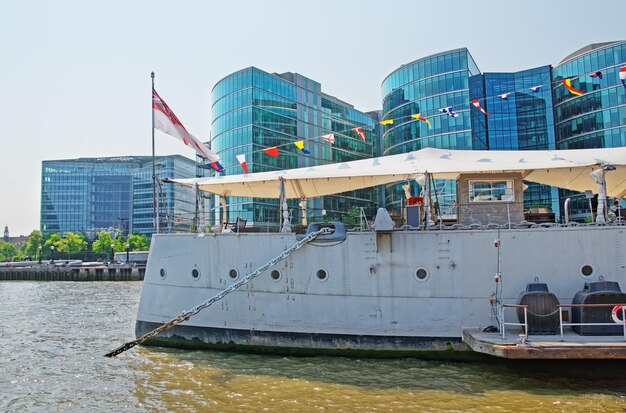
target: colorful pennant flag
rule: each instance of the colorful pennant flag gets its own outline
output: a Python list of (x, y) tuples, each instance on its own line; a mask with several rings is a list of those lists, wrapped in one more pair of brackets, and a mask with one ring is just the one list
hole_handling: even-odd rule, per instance
[(428, 119), (424, 117), (420, 116), (422, 115), (418, 113), (419, 114), (415, 114), (411, 115), (411, 117), (419, 120), (424, 122), (428, 124), (429, 130), (431, 127), (431, 125)]
[(334, 135), (332, 132), (331, 134), (323, 135), (320, 137), (324, 140), (330, 143), (331, 145), (335, 143), (335, 140)]
[(565, 86), (570, 93), (577, 96), (581, 96), (584, 94), (583, 92), (579, 90), (574, 88), (571, 84), (571, 79), (568, 78), (561, 81)]
[(308, 149), (304, 148), (304, 142), (305, 141), (302, 140), (294, 142), (294, 145), (304, 153), (302, 154), (306, 154), (306, 155), (310, 154), (310, 151)]
[(624, 66), (620, 68), (619, 75), (621, 82), (626, 89), (626, 66)]
[(362, 131), (362, 127), (352, 128), (351, 130), (357, 133), (359, 137), (361, 137), (364, 142), (366, 141), (366, 136), (364, 132)]
[(264, 152), (270, 156), (275, 157), (277, 157), (279, 154), (277, 147), (271, 147), (263, 149)]
[(459, 116), (458, 113), (454, 112), (451, 105), (447, 107), (441, 108), (440, 107), (439, 112), (447, 114), (451, 117), (453, 117), (455, 118)]
[(512, 93), (510, 92), (506, 92), (508, 93), (504, 93), (497, 96), (501, 98), (501, 99), (508, 100), (508, 96)]
[(152, 104), (154, 119), (154, 128), (155, 128), (169, 135), (177, 138), (183, 141), (185, 145), (192, 147), (201, 156), (205, 158), (212, 163), (218, 163), (221, 159), (217, 154), (207, 147), (199, 140), (188, 132), (180, 121), (169, 107), (161, 98), (153, 88), (152, 95)]
[(240, 164), (245, 174), (248, 174), (248, 169), (247, 167), (245, 154), (238, 154), (240, 155), (236, 155), (236, 157)]
[(593, 73), (589, 76), (593, 78), (598, 78), (602, 79), (603, 77), (603, 75), (602, 71), (597, 71)]
[(388, 120), (384, 120), (379, 123), (382, 125), (388, 125), (393, 124), (394, 120), (395, 119), (386, 119)]
[(221, 172), (224, 170), (223, 166), (218, 162), (220, 161), (217, 161), (209, 163), (209, 166), (217, 172)]
[(536, 85), (538, 86), (533, 86), (529, 88), (532, 91), (530, 92), (536, 93), (540, 92), (541, 89), (543, 85)]
[(484, 114), (487, 116), (491, 116), (490, 115), (480, 104), (480, 100), (476, 99), (471, 101), (472, 105), (473, 105)]

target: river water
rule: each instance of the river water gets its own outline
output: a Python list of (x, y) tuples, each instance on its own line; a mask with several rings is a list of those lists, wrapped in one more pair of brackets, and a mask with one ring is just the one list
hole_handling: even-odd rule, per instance
[(134, 337), (134, 320), (141, 290), (141, 282), (0, 282), (0, 412), (292, 412), (626, 412), (626, 362), (540, 363), (423, 361), (410, 359), (384, 360), (314, 357), (301, 358), (137, 347), (113, 359), (105, 358), (104, 354)]

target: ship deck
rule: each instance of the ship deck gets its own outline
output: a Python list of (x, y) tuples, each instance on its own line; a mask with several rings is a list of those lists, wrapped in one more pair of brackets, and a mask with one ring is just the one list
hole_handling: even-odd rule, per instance
[(522, 329), (508, 329), (504, 340), (500, 332), (489, 333), (478, 329), (463, 329), (463, 340), (473, 351), (501, 358), (516, 359), (626, 359), (626, 341), (624, 335), (604, 336), (582, 336), (570, 330), (565, 330), (562, 339), (560, 334), (552, 335), (530, 335), (524, 338)]

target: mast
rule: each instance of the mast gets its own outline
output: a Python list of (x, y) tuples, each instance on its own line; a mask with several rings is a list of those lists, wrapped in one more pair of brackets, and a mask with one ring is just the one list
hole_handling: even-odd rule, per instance
[[(158, 215), (157, 194), (157, 183), (156, 170), (155, 147), (155, 130), (154, 123), (155, 125), (154, 114), (154, 107), (152, 107), (152, 172), (153, 194), (153, 228), (156, 233), (159, 233), (159, 219)], [(155, 73), (151, 71), (152, 94), (152, 98), (154, 98), (154, 83)]]

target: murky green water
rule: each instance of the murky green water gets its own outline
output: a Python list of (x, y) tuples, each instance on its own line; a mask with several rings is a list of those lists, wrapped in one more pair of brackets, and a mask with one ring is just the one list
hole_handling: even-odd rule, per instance
[(0, 411), (13, 412), (141, 412), (145, 411), (208, 412), (336, 412), (626, 412), (626, 362), (547, 363), (509, 362), (477, 363), (460, 363), (411, 360), (371, 360), (336, 358), (300, 358), (261, 356), (213, 352), (196, 352), (154, 348), (134, 349), (111, 360), (102, 355), (131, 338), (142, 283), (59, 283), (1, 282), (0, 287)]

